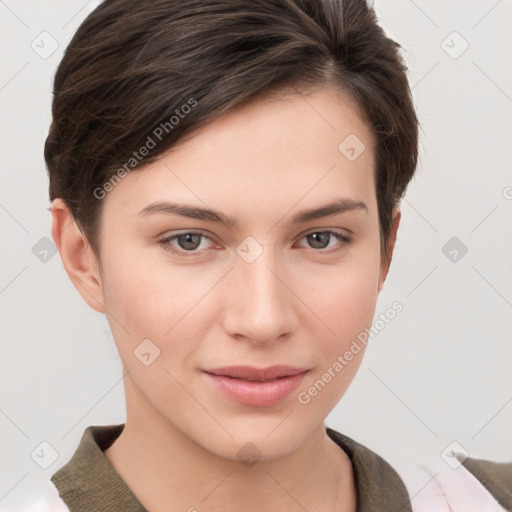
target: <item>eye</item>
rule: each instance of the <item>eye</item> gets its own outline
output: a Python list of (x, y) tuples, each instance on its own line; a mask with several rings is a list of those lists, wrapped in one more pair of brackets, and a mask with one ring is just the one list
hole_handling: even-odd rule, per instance
[[(313, 249), (317, 249), (319, 250), (314, 252), (326, 253), (331, 253), (340, 250), (345, 246), (350, 244), (352, 241), (352, 237), (337, 231), (328, 229), (330, 230), (315, 231), (303, 236), (302, 239), (306, 239)], [(327, 245), (331, 240), (335, 241), (334, 245)], [(327, 248), (330, 250), (323, 250)]]
[[(167, 236), (158, 240), (158, 242), (165, 250), (177, 255), (187, 257), (196, 256), (200, 256), (203, 251), (200, 249), (202, 239), (214, 242), (211, 238), (200, 232), (192, 231), (188, 231)], [(317, 250), (313, 252), (322, 253), (332, 253), (341, 250), (344, 246), (349, 245), (352, 241), (352, 237), (331, 229), (327, 230), (315, 231), (303, 236), (301, 239), (306, 239), (312, 248)], [(329, 241), (335, 241), (334, 245), (329, 245)], [(176, 241), (176, 246), (172, 243)], [(204, 246), (202, 250), (207, 250)]]
[[(169, 251), (173, 254), (180, 256), (197, 256), (202, 253), (198, 249), (201, 244), (201, 239), (209, 240), (213, 242), (213, 240), (209, 237), (200, 232), (192, 231), (188, 231), (168, 236), (158, 240), (158, 242), (164, 249)], [(171, 243), (176, 241), (178, 246), (177, 250), (173, 250), (177, 247)]]

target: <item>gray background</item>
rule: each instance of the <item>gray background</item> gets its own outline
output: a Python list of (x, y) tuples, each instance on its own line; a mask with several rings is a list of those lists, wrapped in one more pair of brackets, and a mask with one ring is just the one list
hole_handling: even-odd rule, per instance
[[(439, 454), (455, 440), (472, 456), (502, 461), (512, 460), (512, 202), (511, 141), (512, 87), (511, 50), (512, 2), (508, 0), (415, 0), (376, 0), (376, 11), (386, 32), (403, 46), (422, 130), (419, 169), (402, 204), (402, 221), (390, 274), (377, 304), (376, 317), (398, 299), (405, 309), (371, 340), (362, 366), (349, 390), (328, 418), (326, 424), (360, 441), (393, 463), (401, 453), (420, 459), (427, 454)], [(0, 508), (16, 507), (40, 493), (49, 477), (70, 458), (87, 426), (125, 422), (121, 365), (105, 318), (88, 307), (71, 284), (57, 254), (52, 253), (50, 216), (43, 145), (50, 122), (51, 81), (63, 51), (78, 26), (98, 1), (0, 1), (2, 71), (0, 81), (2, 180), (0, 212), (3, 239), (0, 290), (2, 333), (0, 424), (2, 451)], [(51, 461), (52, 449), (40, 443), (48, 442), (59, 455), (48, 468), (39, 467)], [(458, 247), (456, 262), (448, 253)], [(59, 46), (51, 55), (52, 43)], [(462, 256), (462, 243), (468, 251)]]

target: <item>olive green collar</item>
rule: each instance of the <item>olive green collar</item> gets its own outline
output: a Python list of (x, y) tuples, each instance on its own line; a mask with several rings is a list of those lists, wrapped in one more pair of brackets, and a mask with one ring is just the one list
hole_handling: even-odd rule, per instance
[[(52, 476), (51, 480), (58, 490), (61, 497), (71, 512), (87, 512), (100, 510), (104, 512), (147, 512), (127, 485), (110, 463), (103, 452), (114, 442), (124, 429), (124, 424), (105, 426), (90, 426), (85, 429), (78, 447), (69, 461)], [(350, 438), (326, 426), (326, 431), (330, 438), (346, 452), (352, 462), (357, 496), (357, 512), (411, 512), (411, 505), (407, 491), (397, 472), (382, 458), (364, 446)]]

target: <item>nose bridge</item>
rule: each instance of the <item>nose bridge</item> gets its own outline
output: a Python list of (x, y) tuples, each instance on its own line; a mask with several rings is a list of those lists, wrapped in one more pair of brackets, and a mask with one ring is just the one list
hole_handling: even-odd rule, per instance
[(282, 289), (283, 285), (275, 274), (280, 272), (277, 251), (273, 250), (269, 243), (265, 247), (250, 236), (236, 249), (239, 256), (236, 266), (236, 272), (240, 274), (240, 280), (244, 288), (244, 293), (248, 293), (246, 299), (252, 303), (253, 312), (257, 312), (261, 309), (274, 311), (279, 307)]
[(290, 301), (290, 292), (283, 282), (287, 278), (283, 275), (284, 267), (280, 261), (278, 251), (271, 248), (269, 244), (265, 245), (248, 236), (237, 248), (237, 256), (233, 270), (230, 274), (232, 295), (228, 308), (228, 328), (232, 334), (242, 334), (256, 342), (261, 343), (272, 341), (290, 329), (292, 316), (292, 305)]

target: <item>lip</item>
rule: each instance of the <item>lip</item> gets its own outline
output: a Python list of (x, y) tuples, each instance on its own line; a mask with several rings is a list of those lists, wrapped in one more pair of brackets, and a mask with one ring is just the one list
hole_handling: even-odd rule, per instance
[(229, 398), (239, 403), (254, 406), (270, 406), (278, 403), (286, 397), (299, 386), (309, 369), (305, 368), (300, 368), (284, 365), (278, 365), (261, 369), (248, 366), (236, 366), (203, 370), (203, 372), (215, 386)]
[(258, 368), (250, 366), (234, 366), (217, 368), (202, 370), (205, 372), (213, 375), (230, 377), (234, 378), (255, 381), (268, 381), (279, 378), (294, 376), (307, 370), (307, 368), (295, 367), (287, 365), (275, 365), (264, 368)]

